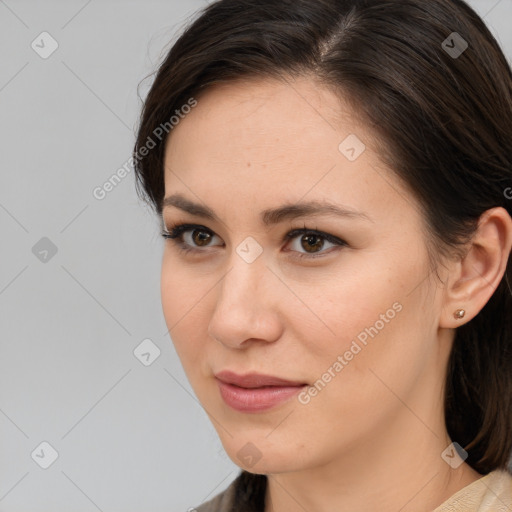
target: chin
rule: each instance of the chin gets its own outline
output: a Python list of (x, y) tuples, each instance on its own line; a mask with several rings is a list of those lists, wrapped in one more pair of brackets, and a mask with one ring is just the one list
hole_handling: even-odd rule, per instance
[[(304, 450), (287, 441), (285, 436), (280, 437), (276, 436), (274, 440), (267, 438), (268, 430), (259, 434), (255, 435), (254, 431), (250, 434), (245, 435), (242, 433), (232, 437), (223, 432), (221, 439), (222, 444), (226, 453), (232, 462), (244, 470), (256, 474), (273, 474), (297, 471), (304, 469), (307, 463), (303, 458), (304, 454)], [(297, 457), (299, 453), (302, 457)]]

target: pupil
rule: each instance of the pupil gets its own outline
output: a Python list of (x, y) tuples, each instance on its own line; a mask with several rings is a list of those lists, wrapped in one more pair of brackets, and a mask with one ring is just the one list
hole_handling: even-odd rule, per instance
[[(199, 236), (196, 237), (195, 235), (194, 240), (198, 245), (206, 245), (207, 242), (208, 242), (210, 235), (207, 233), (203, 231), (199, 231), (198, 230), (194, 231), (194, 235), (195, 234), (199, 233)], [(202, 242), (206, 242), (205, 244), (200, 243)]]
[[(307, 247), (303, 246), (306, 250), (310, 252), (315, 252), (313, 251), (309, 251), (308, 247), (309, 248), (321, 248), (322, 244), (321, 237), (317, 235), (309, 235), (302, 238), (307, 241)], [(317, 243), (311, 243), (311, 241), (317, 239)]]

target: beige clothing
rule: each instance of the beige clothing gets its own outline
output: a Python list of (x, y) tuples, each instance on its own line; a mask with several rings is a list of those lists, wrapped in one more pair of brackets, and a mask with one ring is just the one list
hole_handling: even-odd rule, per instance
[[(432, 512), (512, 512), (512, 476), (509, 472), (502, 470), (495, 470), (460, 490)], [(249, 495), (248, 502), (236, 503), (235, 496), (240, 489), (240, 481), (244, 471), (230, 485), (226, 490), (217, 495), (212, 499), (196, 508), (197, 512), (263, 512), (263, 509), (254, 508), (250, 505), (254, 497)]]
[(507, 471), (496, 470), (486, 475), (452, 495), (447, 501), (435, 509), (434, 512), (512, 512), (512, 476)]

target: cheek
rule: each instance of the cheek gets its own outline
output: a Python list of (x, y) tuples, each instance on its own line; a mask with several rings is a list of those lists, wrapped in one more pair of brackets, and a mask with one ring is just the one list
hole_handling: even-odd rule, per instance
[(432, 345), (433, 335), (431, 326), (435, 320), (434, 311), (426, 309), (426, 304), (432, 301), (432, 297), (426, 297), (424, 288), (418, 287), (414, 290), (427, 268), (423, 262), (415, 265), (391, 266), (380, 265), (334, 279), (310, 289), (299, 289), (298, 293), (307, 294), (304, 302), (314, 305), (311, 309), (316, 313), (317, 318), (310, 312), (302, 309), (303, 319), (296, 321), (305, 328), (300, 335), (305, 351), (304, 355), (310, 363), (308, 373), (310, 380), (318, 383), (318, 395), (323, 394), (326, 401), (331, 394), (334, 402), (358, 408), (355, 397), (361, 406), (376, 402), (375, 397), (389, 392), (378, 377), (382, 376), (387, 384), (405, 392), (420, 373), (434, 349)]
[(206, 281), (193, 277), (173, 258), (164, 255), (161, 273), (161, 298), (162, 308), (167, 328), (173, 344), (187, 374), (196, 367), (201, 358), (201, 344), (205, 342), (204, 327), (207, 323), (203, 317), (205, 296), (209, 288)]
[(355, 270), (347, 265), (348, 270), (342, 269), (338, 272), (331, 272), (329, 276), (322, 276), (313, 283), (294, 283), (293, 288), (295, 295), (301, 299), (302, 305), (291, 295), (286, 301), (293, 304), (293, 320), (289, 323), (292, 330), (301, 325), (304, 330), (303, 336), (309, 353), (325, 365), (322, 355), (332, 357), (333, 353), (340, 354), (350, 349), (353, 340), (357, 339), (362, 346), (373, 337), (381, 337), (381, 333), (385, 332), (400, 314), (404, 299), (400, 281), (392, 278), (388, 270), (382, 267), (369, 269), (362, 267)]
[(173, 326), (183, 325), (191, 315), (197, 314), (197, 310), (209, 289), (211, 280), (206, 274), (202, 277), (199, 272), (198, 268), (185, 264), (174, 252), (176, 250), (168, 246), (164, 250), (161, 269), (161, 297), (163, 312), (165, 316), (167, 323)]
[[(322, 344), (323, 354), (307, 357), (311, 362), (308, 372), (311, 385), (298, 399), (295, 416), (298, 421), (292, 427), (290, 434), (300, 440), (306, 438), (311, 445), (309, 456), (329, 458), (333, 449), (342, 449), (359, 440), (371, 438), (376, 432), (398, 415), (403, 407), (401, 400), (412, 404), (410, 397), (417, 383), (425, 357), (418, 337), (415, 341), (410, 331), (411, 321), (407, 304), (402, 304), (403, 309), (395, 312), (395, 316), (381, 330), (365, 329), (375, 323), (373, 316), (346, 318), (354, 335), (341, 336), (333, 342)], [(367, 334), (365, 344), (356, 336), (361, 333)], [(374, 309), (380, 313), (380, 306)]]

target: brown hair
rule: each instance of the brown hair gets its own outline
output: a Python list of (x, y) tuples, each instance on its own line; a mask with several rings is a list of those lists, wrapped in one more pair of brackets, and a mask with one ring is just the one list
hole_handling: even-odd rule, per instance
[[(502, 51), (483, 21), (463, 0), (218, 0), (203, 9), (172, 46), (159, 69), (144, 104), (134, 152), (137, 191), (161, 215), (164, 192), (164, 150), (167, 137), (155, 137), (155, 130), (167, 123), (174, 113), (215, 83), (256, 77), (284, 79), (288, 76), (312, 76), (345, 99), (378, 136), (382, 157), (420, 202), (428, 229), (428, 246), (432, 263), (441, 261), (439, 256), (458, 253), (474, 234), (479, 217), (490, 208), (502, 206), (511, 214), (512, 201), (506, 192), (512, 185), (512, 73)], [(445, 417), (449, 436), (469, 452), (467, 463), (482, 474), (507, 466), (512, 448), (512, 313), (511, 268), (510, 257), (504, 278), (476, 318), (457, 328), (447, 371), (445, 391)], [(155, 147), (145, 152), (150, 139)]]

